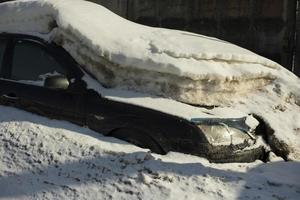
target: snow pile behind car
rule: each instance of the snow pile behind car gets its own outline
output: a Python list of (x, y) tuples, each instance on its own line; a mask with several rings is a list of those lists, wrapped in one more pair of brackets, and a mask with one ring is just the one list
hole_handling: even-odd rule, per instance
[[(148, 27), (130, 22), (118, 16), (101, 6), (89, 2), (78, 0), (39, 0), (21, 0), (0, 5), (0, 32), (29, 33), (45, 38), (50, 42), (54, 41), (65, 49), (88, 71), (92, 74), (106, 87), (134, 90), (140, 92), (171, 98), (185, 103), (194, 104), (221, 106), (218, 108), (207, 112), (208, 114), (217, 112), (227, 107), (233, 108), (248, 113), (253, 113), (261, 117), (266, 124), (269, 131), (268, 140), (279, 154), (288, 159), (300, 158), (300, 79), (276, 63), (237, 46), (218, 39), (187, 32)], [(123, 98), (113, 93), (107, 97), (114, 99), (157, 109), (155, 101), (166, 102), (174, 102), (166, 99), (148, 97), (146, 102), (145, 97), (138, 94)], [(181, 104), (177, 102), (173, 104), (176, 111)], [(171, 112), (160, 106), (159, 110), (166, 112)], [(192, 114), (191, 109), (196, 109), (192, 106), (187, 110)]]

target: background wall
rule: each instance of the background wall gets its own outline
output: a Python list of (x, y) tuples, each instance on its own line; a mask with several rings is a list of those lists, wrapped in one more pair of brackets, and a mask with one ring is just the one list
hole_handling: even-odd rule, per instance
[(295, 55), (295, 66), (294, 64), (295, 69), (295, 73), (300, 77), (300, 0), (297, 1), (298, 5), (297, 18), (297, 23), (296, 27), (297, 31), (297, 37), (296, 39), (297, 41)]
[[(171, 28), (185, 30), (215, 37), (232, 42), (273, 60), (279, 63), (300, 76), (300, 43), (299, 16), (296, 27), (296, 10), (297, 0), (202, 0), (92, 0), (95, 2), (102, 4), (116, 13), (132, 21), (152, 26)], [(297, 28), (299, 36), (297, 42), (295, 36)], [(298, 48), (296, 53), (296, 47)]]

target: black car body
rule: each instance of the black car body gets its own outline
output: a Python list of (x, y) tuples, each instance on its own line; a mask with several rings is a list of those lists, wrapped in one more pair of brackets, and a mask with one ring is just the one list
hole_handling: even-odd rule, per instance
[(149, 148), (156, 153), (165, 153), (169, 151), (174, 151), (203, 156), (214, 162), (250, 162), (260, 158), (265, 151), (260, 145), (249, 149), (253, 144), (250, 137), (240, 144), (222, 145), (215, 146), (211, 144), (199, 125), (234, 128), (247, 136), (248, 128), (245, 124), (245, 119), (206, 119), (190, 121), (151, 109), (111, 100), (102, 97), (99, 93), (87, 88), (87, 84), (81, 79), (86, 73), (64, 49), (52, 43), (48, 43), (42, 39), (35, 36), (3, 33), (0, 36), (0, 104), (12, 106), (52, 118), (66, 120), (80, 125), (86, 126), (103, 134), (120, 138), (143, 147)]

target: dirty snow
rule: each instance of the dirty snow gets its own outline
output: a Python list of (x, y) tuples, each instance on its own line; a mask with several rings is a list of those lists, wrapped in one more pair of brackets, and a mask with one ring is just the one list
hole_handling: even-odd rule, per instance
[(0, 106), (0, 199), (133, 199), (153, 199), (157, 200), (174, 199), (280, 199), (298, 200), (300, 193), (300, 162), (284, 162), (281, 158), (271, 155), (272, 162), (266, 163), (259, 161), (252, 163), (213, 164), (202, 158), (172, 152), (164, 156), (149, 153), (147, 149), (142, 149), (119, 140), (103, 136), (86, 128), (81, 127), (62, 121), (51, 120), (13, 108)]
[[(125, 90), (117, 89), (111, 89), (103, 87), (101, 84), (87, 74), (82, 78), (87, 84), (89, 89), (93, 89), (108, 99), (120, 102), (128, 103), (156, 110), (176, 116), (178, 116), (190, 120), (193, 118), (239, 118), (247, 116), (247, 113), (242, 111), (230, 108), (225, 108), (217, 110), (209, 110), (204, 108), (192, 106), (187, 104), (176, 101), (169, 98), (164, 98), (157, 96)], [(255, 128), (257, 125), (257, 121), (252, 116), (248, 116), (248, 126)]]

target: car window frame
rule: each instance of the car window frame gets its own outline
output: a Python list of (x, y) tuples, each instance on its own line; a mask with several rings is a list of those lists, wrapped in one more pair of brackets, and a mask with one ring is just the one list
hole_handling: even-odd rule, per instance
[(11, 74), (13, 65), (14, 49), (16, 44), (18, 44), (18, 41), (26, 41), (38, 44), (49, 54), (57, 61), (66, 72), (65, 76), (66, 76), (68, 80), (75, 79), (75, 80), (80, 79), (85, 75), (82, 70), (74, 59), (61, 47), (53, 43), (50, 43), (38, 37), (29, 35), (19, 34), (0, 34), (0, 38), (8, 40), (6, 46), (3, 62), (3, 67), (0, 73), (0, 79), (3, 79), (11, 81), (18, 82), (18, 80), (11, 79)]

